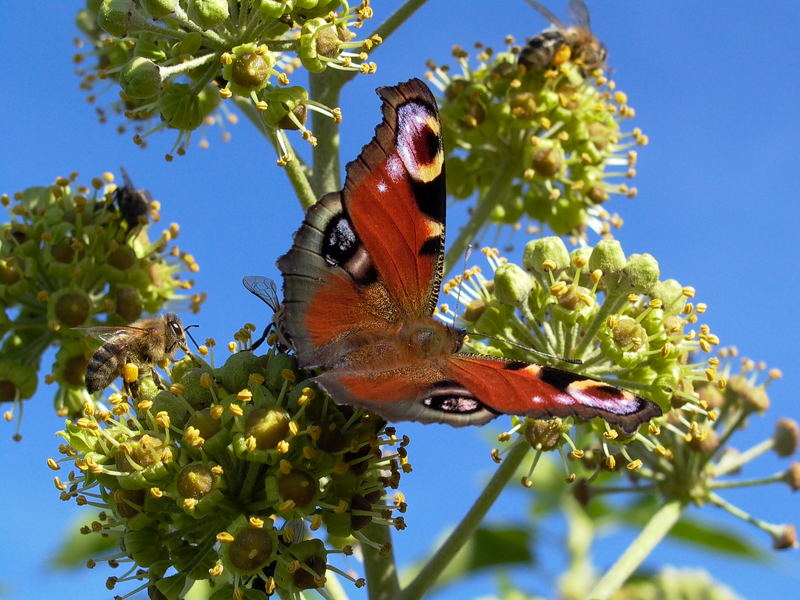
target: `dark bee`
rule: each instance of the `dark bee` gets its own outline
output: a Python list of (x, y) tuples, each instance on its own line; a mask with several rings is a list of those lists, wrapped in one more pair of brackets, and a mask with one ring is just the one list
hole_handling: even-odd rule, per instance
[(581, 67), (584, 73), (606, 68), (607, 48), (591, 33), (589, 11), (582, 0), (570, 0), (568, 9), (571, 21), (575, 24), (567, 27), (547, 8), (535, 0), (526, 0), (530, 5), (547, 19), (553, 26), (533, 38), (529, 38), (519, 54), (518, 63), (530, 71), (542, 71), (552, 67), (556, 67), (569, 60)]
[(148, 214), (152, 198), (149, 192), (144, 189), (136, 189), (124, 168), (121, 169), (124, 185), (115, 190), (113, 197), (120, 214), (128, 226), (128, 232), (133, 229), (148, 222)]
[(102, 326), (82, 328), (105, 342), (91, 357), (86, 368), (85, 379), (87, 390), (92, 393), (105, 389), (118, 377), (122, 375), (125, 364), (131, 363), (152, 368), (158, 362), (170, 358), (178, 348), (187, 353), (184, 329), (178, 316), (170, 313), (162, 316), (135, 321), (129, 326)]
[(245, 276), (242, 281), (245, 288), (264, 302), (273, 310), (274, 314), (273, 320), (265, 329), (260, 338), (253, 343), (249, 349), (251, 351), (257, 348), (265, 341), (271, 330), (275, 327), (280, 338), (281, 345), (287, 346), (286, 339), (281, 331), (279, 326), (276, 327), (276, 323), (279, 323), (282, 315), (282, 309), (277, 292), (277, 287), (274, 281), (266, 277), (260, 276)]

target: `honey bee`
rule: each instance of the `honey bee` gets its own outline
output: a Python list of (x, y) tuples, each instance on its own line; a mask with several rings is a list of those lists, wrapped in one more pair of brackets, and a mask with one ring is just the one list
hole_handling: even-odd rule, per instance
[(567, 27), (547, 8), (535, 0), (525, 0), (554, 26), (527, 40), (518, 57), (518, 63), (524, 66), (530, 71), (540, 71), (557, 66), (569, 60), (579, 65), (585, 73), (597, 69), (606, 67), (607, 48), (591, 33), (589, 11), (582, 0), (570, 0), (568, 8), (570, 20), (574, 25)]
[(260, 276), (247, 276), (243, 278), (242, 282), (246, 289), (266, 303), (274, 311), (274, 316), (273, 321), (269, 323), (260, 337), (249, 348), (250, 352), (262, 344), (266, 339), (273, 327), (277, 330), (280, 340), (282, 346), (288, 347), (289, 345), (280, 329), (275, 323), (279, 324), (282, 316), (282, 309), (281, 304), (278, 298), (277, 287), (274, 281), (266, 277)]
[[(87, 390), (92, 393), (105, 389), (117, 378), (121, 376), (126, 363), (131, 363), (152, 368), (157, 363), (172, 356), (178, 348), (188, 353), (184, 328), (178, 315), (170, 313), (159, 317), (142, 319), (134, 322), (129, 326), (102, 326), (79, 328), (101, 339), (105, 342), (91, 357), (86, 367), (85, 380)], [(153, 371), (154, 379), (158, 382), (158, 376)]]

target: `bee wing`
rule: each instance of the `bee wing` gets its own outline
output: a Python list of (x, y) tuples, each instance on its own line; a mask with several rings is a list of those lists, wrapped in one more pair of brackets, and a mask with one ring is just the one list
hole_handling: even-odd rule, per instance
[(280, 306), (280, 302), (278, 298), (277, 287), (274, 281), (268, 278), (261, 276), (246, 276), (241, 280), (246, 289), (266, 303), (274, 312), (278, 312)]
[(580, 28), (591, 32), (590, 21), (590, 17), (588, 8), (582, 0), (569, 0), (568, 13), (570, 17), (570, 21)]
[(124, 326), (93, 326), (91, 327), (77, 327), (72, 329), (88, 332), (88, 334), (107, 342), (124, 335), (134, 336), (138, 336), (146, 334), (147, 330), (139, 328)]
[[(546, 7), (535, 0), (526, 0), (529, 5), (530, 5), (546, 19), (559, 30), (564, 31), (566, 28), (562, 22)], [(574, 0), (570, 0), (570, 8), (571, 8)]]

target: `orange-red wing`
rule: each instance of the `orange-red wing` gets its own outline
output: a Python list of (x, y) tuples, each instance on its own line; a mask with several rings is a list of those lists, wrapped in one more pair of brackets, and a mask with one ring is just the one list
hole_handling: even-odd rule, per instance
[(419, 80), (413, 79), (397, 86), (381, 88), (377, 91), (383, 100), (383, 122), (377, 126), (373, 140), (363, 148), (358, 158), (347, 166), (346, 180), (342, 193), (345, 214), (370, 258), (378, 279), (386, 288), (403, 313), (413, 316), (432, 314), (437, 300), (443, 257), (445, 211), (445, 189), (444, 160), (440, 124), (435, 100), (426, 85)]
[(469, 391), (472, 396), (491, 411), (537, 418), (576, 416), (587, 419), (599, 417), (629, 432), (635, 430), (640, 424), (662, 414), (658, 405), (629, 391), (574, 373), (558, 369), (521, 362), (460, 353), (452, 356), (445, 369), (445, 376)]
[(330, 395), (335, 401), (370, 410), (391, 421), (408, 420), (428, 423), (432, 422), (447, 423), (454, 426), (480, 425), (496, 417), (498, 413), (488, 409), (461, 386), (445, 379), (443, 372), (444, 360), (432, 363), (417, 363), (380, 372), (364, 370), (329, 370), (314, 378)]

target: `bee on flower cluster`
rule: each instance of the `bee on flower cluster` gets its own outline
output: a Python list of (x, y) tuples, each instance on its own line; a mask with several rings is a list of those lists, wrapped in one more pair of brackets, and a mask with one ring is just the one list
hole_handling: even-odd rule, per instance
[(589, 11), (583, 0), (570, 0), (568, 9), (571, 25), (567, 26), (548, 9), (535, 0), (525, 0), (554, 26), (527, 40), (518, 57), (518, 63), (530, 71), (541, 71), (558, 66), (569, 60), (579, 65), (583, 71), (588, 73), (598, 69), (604, 69), (607, 56), (607, 49), (591, 31)]
[[(92, 393), (105, 389), (118, 377), (123, 376), (125, 365), (129, 363), (150, 367), (172, 356), (178, 348), (188, 353), (185, 336), (185, 330), (179, 317), (171, 313), (162, 316), (137, 320), (129, 326), (103, 326), (80, 328), (105, 342), (91, 357), (86, 367), (85, 380), (87, 390)], [(154, 379), (158, 376), (153, 371)]]

